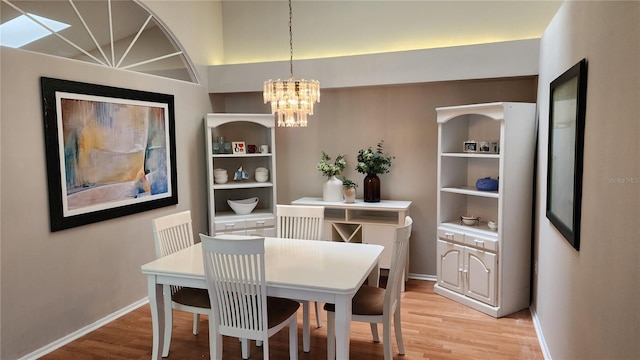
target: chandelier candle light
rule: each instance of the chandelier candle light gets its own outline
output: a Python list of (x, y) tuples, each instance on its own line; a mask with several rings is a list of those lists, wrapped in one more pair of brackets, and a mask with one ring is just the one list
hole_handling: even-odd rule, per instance
[(278, 121), (277, 123), (279, 127), (307, 127), (307, 115), (313, 115), (313, 109), (314, 103), (320, 101), (320, 88), (318, 80), (307, 80), (303, 79), (297, 80), (293, 77), (293, 47), (292, 24), (292, 2), (289, 0), (289, 26), (290, 48), (290, 78), (287, 80), (269, 80), (265, 81), (263, 91), (264, 103), (271, 102), (271, 109), (273, 114), (277, 114)]

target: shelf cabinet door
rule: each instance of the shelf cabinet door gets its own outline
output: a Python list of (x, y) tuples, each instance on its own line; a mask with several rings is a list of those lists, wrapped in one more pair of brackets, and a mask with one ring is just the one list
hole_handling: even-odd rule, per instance
[(466, 278), (465, 295), (493, 306), (497, 304), (496, 297), (496, 285), (497, 255), (492, 253), (487, 252), (467, 247), (465, 247), (464, 260), (466, 271)]
[(456, 292), (463, 293), (464, 288), (463, 279), (463, 272), (464, 266), (463, 261), (464, 247), (447, 241), (437, 240), (437, 281), (440, 286)]

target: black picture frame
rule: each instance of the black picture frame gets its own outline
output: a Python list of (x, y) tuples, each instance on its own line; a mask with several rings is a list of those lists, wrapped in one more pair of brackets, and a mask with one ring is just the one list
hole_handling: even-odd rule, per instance
[(547, 186), (546, 216), (550, 221), (574, 248), (579, 251), (580, 243), (581, 207), (585, 118), (586, 110), (587, 73), (587, 59), (583, 59), (550, 83)]
[(174, 95), (134, 90), (51, 78), (41, 76), (41, 88), (48, 184), (50, 227), (52, 232), (133, 214), (178, 203), (177, 186)]

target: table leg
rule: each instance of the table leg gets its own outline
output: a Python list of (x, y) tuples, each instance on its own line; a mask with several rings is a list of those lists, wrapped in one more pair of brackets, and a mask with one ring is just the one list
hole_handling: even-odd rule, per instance
[(368, 285), (374, 287), (379, 287), (380, 274), (380, 270), (379, 265), (376, 265), (373, 269), (369, 275), (368, 280)]
[(336, 359), (345, 360), (349, 360), (350, 327), (351, 323), (352, 303), (352, 295), (350, 296), (344, 295), (336, 297), (335, 310)]
[(148, 295), (151, 313), (152, 323), (152, 334), (153, 338), (152, 353), (152, 359), (158, 360), (161, 359), (161, 355), (164, 339), (165, 316), (164, 313), (164, 303), (163, 284), (156, 284), (156, 277), (153, 275), (148, 275)]

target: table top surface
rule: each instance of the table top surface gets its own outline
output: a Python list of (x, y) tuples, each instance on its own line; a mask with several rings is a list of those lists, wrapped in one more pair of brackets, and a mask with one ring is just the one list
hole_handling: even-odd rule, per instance
[[(273, 286), (289, 288), (303, 288), (328, 291), (334, 293), (346, 293), (353, 292), (376, 265), (384, 248), (380, 245), (323, 241), (288, 239), (266, 237), (265, 242), (265, 266), (267, 286)], [(142, 265), (141, 269), (144, 274), (151, 275), (197, 279), (204, 280), (204, 272), (201, 243)]]
[(407, 211), (412, 202), (411, 201), (393, 200), (382, 200), (379, 202), (365, 202), (361, 199), (356, 199), (354, 203), (347, 203), (343, 201), (337, 202), (331, 202), (323, 201), (322, 198), (308, 197), (305, 197), (292, 201), (291, 204), (296, 205), (305, 205), (324, 206), (328, 208), (341, 208), (348, 209), (371, 210), (380, 210), (403, 211)]

